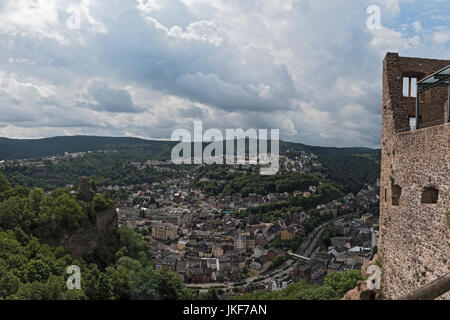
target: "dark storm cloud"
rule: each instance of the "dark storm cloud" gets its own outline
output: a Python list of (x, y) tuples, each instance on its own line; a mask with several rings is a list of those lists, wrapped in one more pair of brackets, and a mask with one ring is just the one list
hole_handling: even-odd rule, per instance
[(92, 103), (81, 103), (80, 106), (89, 108), (98, 111), (104, 111), (114, 113), (140, 113), (145, 111), (145, 109), (139, 106), (135, 105), (130, 94), (127, 90), (121, 89), (109, 88), (106, 83), (99, 81), (95, 81), (88, 86), (87, 97), (92, 99), (95, 101)]

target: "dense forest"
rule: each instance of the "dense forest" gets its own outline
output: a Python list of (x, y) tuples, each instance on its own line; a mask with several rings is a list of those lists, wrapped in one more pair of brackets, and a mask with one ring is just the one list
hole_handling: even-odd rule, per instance
[(358, 192), (365, 183), (372, 184), (380, 177), (381, 149), (357, 148), (342, 148), (326, 147), (310, 146), (298, 143), (286, 142), (282, 141), (280, 144), (280, 150), (301, 150), (313, 153), (319, 157), (319, 161), (325, 165), (322, 171), (327, 177), (343, 186), (346, 192)]
[[(71, 230), (77, 229), (81, 223), (112, 204), (111, 200), (103, 196), (97, 196), (89, 203), (79, 200), (64, 189), (58, 189), (47, 195), (40, 189), (31, 189), (20, 186), (11, 187), (5, 176), (0, 173), (0, 299), (14, 300), (29, 299), (81, 299), (98, 300), (121, 299), (189, 299), (194, 297), (193, 292), (184, 286), (178, 274), (167, 270), (156, 270), (149, 255), (150, 247), (140, 234), (126, 227), (122, 227), (114, 231), (108, 240), (91, 254), (77, 259), (63, 246), (52, 247), (45, 243), (49, 234), (53, 237), (58, 237)], [(73, 264), (81, 268), (81, 290), (69, 290), (65, 284), (69, 276), (65, 269)]]
[(135, 152), (137, 157), (139, 153), (144, 153), (151, 152), (154, 157), (166, 158), (170, 157), (170, 152), (175, 143), (166, 141), (143, 140), (138, 138), (120, 137), (78, 136), (64, 136), (60, 137), (56, 137), (40, 139), (16, 139), (0, 138), (0, 159), (7, 160), (37, 158), (41, 158), (53, 155), (63, 154), (66, 152), (70, 153), (103, 150), (125, 150)]

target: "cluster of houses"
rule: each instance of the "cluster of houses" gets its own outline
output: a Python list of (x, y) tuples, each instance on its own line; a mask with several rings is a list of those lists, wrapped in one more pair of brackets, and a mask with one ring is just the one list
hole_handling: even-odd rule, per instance
[(332, 227), (343, 235), (330, 238), (331, 245), (326, 249), (317, 248), (311, 256), (311, 260), (305, 260), (299, 259), (289, 271), (272, 278), (268, 281), (258, 281), (250, 283), (242, 287), (242, 292), (265, 292), (285, 289), (288, 284), (304, 281), (316, 284), (322, 284), (326, 275), (331, 271), (344, 271), (356, 269), (360, 269), (365, 260), (370, 260), (374, 253), (378, 240), (378, 221), (371, 213), (364, 213), (359, 219), (341, 220), (332, 223)]
[(61, 155), (56, 155), (45, 157), (38, 159), (24, 159), (4, 160), (0, 160), (0, 168), (4, 168), (9, 166), (32, 167), (44, 167), (47, 163), (56, 164), (60, 162), (66, 161), (77, 158), (81, 158), (88, 154), (95, 152), (99, 153), (103, 153), (118, 152), (117, 150), (104, 150), (100, 151), (73, 152), (72, 153), (66, 152)]
[(308, 172), (319, 169), (323, 165), (318, 161), (318, 157), (314, 154), (303, 151), (291, 150), (286, 150), (286, 154), (279, 156), (280, 161), (280, 165), (285, 171), (296, 172)]
[(173, 207), (152, 211), (121, 207), (118, 211), (120, 224), (125, 224), (133, 228), (137, 228), (152, 245), (152, 258), (157, 268), (167, 268), (178, 272), (183, 278), (185, 282), (196, 283), (205, 283), (217, 281), (240, 281), (246, 273), (259, 274), (268, 268), (273, 260), (279, 255), (284, 254), (281, 250), (273, 249), (267, 249), (267, 244), (276, 238), (291, 239), (298, 231), (295, 226), (287, 226), (281, 222), (273, 224), (263, 223), (241, 227), (241, 220), (234, 217), (230, 214), (216, 210), (206, 213), (200, 210), (195, 211)]
[[(292, 240), (297, 235), (306, 236), (302, 225), (311, 217), (304, 211), (290, 213), (289, 218), (266, 224), (251, 214), (244, 220), (239, 218), (239, 212), (268, 203), (277, 203), (293, 197), (310, 197), (317, 192), (317, 186), (312, 185), (305, 189), (292, 192), (261, 194), (251, 193), (246, 196), (235, 194), (221, 196), (208, 194), (190, 184), (203, 165), (174, 168), (170, 160), (160, 161), (131, 162), (139, 171), (149, 167), (163, 173), (176, 172), (180, 178), (167, 178), (163, 181), (124, 186), (114, 185), (100, 186), (99, 191), (125, 191), (129, 198), (116, 201), (119, 224), (138, 230), (151, 245), (152, 255), (156, 268), (165, 268), (178, 272), (186, 283), (238, 282), (250, 277), (258, 277), (271, 268), (278, 257), (286, 257), (287, 252), (270, 245), (275, 240)], [(288, 271), (279, 273), (263, 281), (249, 282), (241, 288), (247, 292), (280, 290), (290, 283), (304, 280), (313, 283), (321, 283), (329, 270), (342, 271), (360, 268), (364, 261), (370, 258), (376, 246), (378, 234), (377, 220), (369, 213), (363, 213), (359, 219), (339, 220), (333, 222), (332, 226), (341, 236), (328, 238), (330, 245), (325, 249), (321, 246), (316, 247), (308, 260), (297, 260)], [(317, 205), (316, 209), (322, 214), (330, 213), (336, 218), (340, 211), (351, 211), (356, 208), (369, 208), (379, 202), (379, 181), (374, 185), (368, 185), (356, 194), (350, 193), (339, 200)], [(286, 155), (280, 155), (280, 164), (283, 171), (308, 172), (321, 168), (321, 164), (313, 153), (288, 150)], [(0, 167), (11, 165), (42, 167), (46, 162), (56, 163), (70, 159), (84, 156), (91, 151), (49, 157), (37, 160), (0, 161)], [(250, 169), (249, 165), (229, 166), (229, 172), (244, 171)], [(200, 182), (209, 182), (208, 177), (202, 177)], [(217, 183), (228, 183), (224, 180)]]
[[(190, 184), (201, 165), (178, 169), (183, 171), (183, 178), (168, 178), (164, 181), (140, 184), (138, 189), (133, 186), (104, 186), (99, 189), (112, 190), (125, 189), (130, 195), (129, 199), (117, 202), (119, 223), (140, 231), (151, 245), (152, 258), (157, 268), (166, 268), (178, 272), (186, 283), (238, 282), (261, 275), (271, 268), (276, 257), (286, 257), (287, 252), (271, 245), (274, 240), (291, 240), (297, 235), (305, 236), (303, 225), (310, 217), (306, 211), (292, 212), (288, 218), (271, 223), (263, 223), (258, 219), (249, 215), (245, 220), (238, 217), (241, 211), (267, 203), (273, 203), (284, 201), (290, 197), (309, 197), (317, 192), (317, 186), (310, 186), (304, 190), (300, 190), (289, 193), (271, 193), (264, 195), (252, 193), (245, 197), (235, 194), (221, 196), (208, 194)], [(321, 282), (329, 270), (345, 270), (358, 268), (372, 252), (373, 234), (368, 224), (375, 223), (368, 215), (363, 215), (361, 221), (351, 220), (340, 226), (341, 220), (332, 226), (341, 230), (345, 237), (332, 239), (330, 248), (324, 251), (316, 250), (307, 263), (297, 262), (290, 272), (284, 272), (262, 283), (249, 283), (241, 288), (248, 291), (259, 290), (277, 290), (295, 281), (306, 280), (312, 282)], [(350, 211), (357, 207), (369, 207), (378, 201), (377, 186), (367, 186), (356, 195), (350, 193), (341, 199), (318, 205), (316, 209), (322, 214), (330, 212), (336, 217), (340, 209)], [(292, 161), (286, 157), (282, 161), (285, 168), (294, 171), (308, 170), (319, 165), (314, 155), (305, 153)], [(172, 170), (171, 165), (163, 161), (150, 161), (141, 163), (133, 163), (139, 170), (149, 166), (163, 170)], [(242, 167), (229, 167), (229, 170), (247, 170)], [(208, 182), (208, 178), (204, 176), (200, 182)]]
[[(269, 203), (273, 203), (287, 200), (291, 196), (295, 197), (300, 196), (309, 197), (312, 193), (316, 192), (316, 186), (310, 186), (308, 191), (295, 191), (292, 193), (285, 192), (281, 193), (270, 193), (264, 196), (256, 193), (250, 193), (247, 197), (236, 194), (220, 196), (210, 195), (197, 188), (189, 188), (187, 185), (189, 180), (189, 176), (181, 178), (174, 178), (168, 179), (164, 185), (160, 182), (146, 183), (142, 184), (140, 190), (135, 190), (135, 186), (131, 185), (127, 186), (109, 185), (100, 187), (99, 191), (114, 191), (125, 190), (130, 193), (130, 198), (117, 204), (120, 206), (137, 207), (141, 207), (151, 211), (162, 209), (164, 211), (169, 207), (175, 205), (182, 206), (191, 209), (200, 209), (203, 211), (215, 211), (225, 209), (230, 209), (236, 211), (242, 211), (251, 207), (256, 207), (262, 204)], [(195, 200), (196, 204), (188, 203), (187, 200)], [(204, 178), (206, 182), (209, 179)]]
[[(237, 209), (242, 209), (251, 205), (258, 205), (262, 202), (280, 201), (291, 195), (307, 197), (316, 192), (316, 186), (310, 186), (306, 191), (297, 191), (291, 194), (269, 194), (265, 196), (253, 194), (241, 199), (236, 196), (218, 198), (209, 196), (196, 189), (190, 189), (182, 185), (179, 179), (170, 179), (169, 187), (161, 190), (158, 183), (147, 186), (150, 188), (134, 192), (131, 200), (137, 198), (145, 201), (131, 207), (126, 204), (118, 208), (119, 224), (138, 229), (151, 244), (153, 259), (157, 268), (167, 268), (178, 272), (186, 283), (199, 283), (239, 281), (250, 275), (256, 276), (268, 270), (276, 258), (287, 253), (268, 245), (275, 239), (286, 240), (292, 239), (298, 234), (305, 236), (302, 225), (310, 216), (304, 211), (292, 213), (286, 221), (282, 220), (272, 223), (245, 223), (234, 214), (237, 210), (231, 211), (233, 200), (248, 203)], [(312, 259), (306, 264), (298, 264), (290, 274), (285, 275), (286, 279), (275, 279), (269, 290), (275, 290), (284, 286), (288, 283), (302, 279), (319, 283), (330, 269), (339, 271), (359, 268), (363, 261), (371, 254), (373, 245), (377, 241), (373, 239), (375, 219), (369, 214), (362, 214), (361, 220), (337, 221), (333, 223), (333, 227), (338, 229), (346, 237), (330, 239), (332, 244), (326, 252), (314, 252)], [(320, 212), (337, 212), (336, 208), (351, 208), (357, 204), (367, 204), (353, 194), (349, 194), (340, 201), (335, 200), (317, 207)], [(370, 186), (359, 193), (368, 198), (367, 205), (376, 200), (377, 191)], [(185, 203), (185, 197), (195, 199)]]
[[(333, 228), (340, 231), (343, 236), (338, 236), (329, 238), (331, 243), (326, 250), (321, 250), (317, 249), (309, 263), (299, 265), (293, 272), (298, 279), (312, 281), (322, 281), (321, 277), (330, 270), (339, 271), (343, 271), (355, 269), (360, 269), (365, 260), (369, 259), (373, 253), (378, 241), (378, 222), (370, 213), (362, 214), (361, 219), (354, 219), (347, 221), (337, 221), (332, 223)], [(318, 274), (317, 269), (323, 270), (322, 275)]]

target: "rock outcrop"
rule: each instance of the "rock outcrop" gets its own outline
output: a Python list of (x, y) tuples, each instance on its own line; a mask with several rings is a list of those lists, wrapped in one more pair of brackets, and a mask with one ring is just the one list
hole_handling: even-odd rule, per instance
[[(89, 214), (78, 229), (70, 231), (66, 231), (60, 236), (55, 237), (54, 235), (46, 233), (38, 235), (41, 241), (52, 246), (62, 246), (71, 251), (71, 252), (74, 257), (79, 258), (92, 253), (103, 244), (109, 240), (114, 232), (118, 227), (118, 215), (115, 206)], [(77, 195), (78, 199), (88, 202), (93, 200), (94, 194), (88, 177), (81, 177), (80, 189)]]
[(368, 266), (375, 265), (378, 257), (376, 254), (371, 261), (366, 261), (363, 265), (361, 269), (362, 281), (358, 281), (357, 287), (347, 292), (341, 300), (379, 300), (384, 299), (382, 295), (381, 290), (373, 289), (369, 289), (367, 285), (367, 281), (366, 279), (370, 276), (367, 272)]
[(85, 222), (78, 230), (64, 235), (60, 240), (59, 238), (57, 245), (61, 245), (71, 251), (74, 256), (78, 258), (91, 253), (103, 243), (109, 239), (111, 235), (118, 227), (118, 216), (115, 207), (96, 213), (96, 218), (94, 222), (88, 219)]

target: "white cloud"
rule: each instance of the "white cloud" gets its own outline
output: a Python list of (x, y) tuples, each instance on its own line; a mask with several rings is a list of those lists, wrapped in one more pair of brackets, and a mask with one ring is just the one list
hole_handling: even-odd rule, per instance
[[(355, 1), (333, 0), (309, 1), (286, 0), (85, 0), (77, 2), (66, 0), (8, 1), (0, 3), (0, 112), (7, 106), (14, 109), (9, 118), (0, 123), (0, 134), (23, 137), (63, 134), (133, 135), (152, 138), (168, 138), (175, 127), (192, 128), (192, 119), (202, 119), (206, 127), (280, 128), (281, 138), (311, 144), (345, 146), (377, 146), (379, 142), (381, 84), (381, 62), (386, 51), (398, 51), (403, 55), (449, 56), (447, 29), (430, 28), (417, 3), (409, 7), (410, 1)], [(382, 29), (371, 31), (366, 28), (366, 7), (377, 2), (382, 8)], [(69, 30), (66, 25), (68, 7), (73, 5), (80, 9), (80, 29)], [(405, 6), (417, 11), (407, 22), (401, 14)]]
[[(84, 38), (80, 32), (85, 31), (97, 33), (106, 33), (107, 30), (102, 21), (91, 14), (91, 9), (97, 4), (91, 0), (84, 0), (74, 5), (73, 1), (67, 0), (6, 0), (0, 12), (0, 33), (21, 36), (30, 37), (47, 38), (52, 39), (64, 45), (68, 45), (74, 41), (84, 44)], [(68, 27), (68, 22), (74, 19), (80, 23), (72, 29)]]
[(7, 73), (1, 70), (0, 71), (0, 88), (7, 92), (18, 99), (20, 99), (29, 94), (26, 93), (33, 93), (40, 96), (45, 98), (53, 96), (55, 93), (55, 87), (51, 85), (42, 83), (42, 81), (35, 79), (22, 79), (17, 75), (13, 73)]
[(373, 30), (373, 38), (370, 42), (370, 46), (377, 50), (382, 56), (387, 52), (391, 51), (396, 52), (402, 52), (412, 48), (417, 47), (421, 44), (419, 36), (405, 37), (401, 32), (390, 29), (386, 27), (382, 27), (381, 29)]
[(206, 42), (218, 46), (222, 45), (224, 39), (220, 35), (215, 24), (211, 21), (201, 20), (203, 21), (196, 21), (188, 25), (185, 31), (180, 27), (176, 26), (171, 27), (168, 31), (168, 36), (173, 37), (179, 38), (185, 40), (193, 40)]
[(65, 41), (64, 37), (57, 31), (60, 24), (58, 17), (57, 4), (57, 0), (38, 0), (34, 1), (20, 0), (7, 0), (0, 14), (0, 33), (9, 33), (15, 35), (34, 35), (47, 37), (55, 39), (61, 42)]
[(441, 27), (440, 29), (439, 27), (439, 31), (434, 32), (432, 37), (434, 42), (438, 43), (439, 44), (444, 44), (450, 41), (450, 29), (449, 29), (445, 27)]
[(395, 17), (399, 15), (401, 11), (401, 5), (407, 3), (413, 3), (417, 1), (415, 0), (374, 0), (377, 2), (382, 5), (385, 10), (382, 12), (390, 15), (395, 16)]
[(423, 30), (423, 29), (422, 25), (420, 21), (415, 21), (413, 24), (414, 30), (417, 32), (419, 32)]
[(367, 83), (364, 81), (357, 80), (351, 79), (338, 78), (336, 81), (336, 85), (335, 88), (340, 95), (345, 95), (356, 98), (365, 95), (368, 88)]

